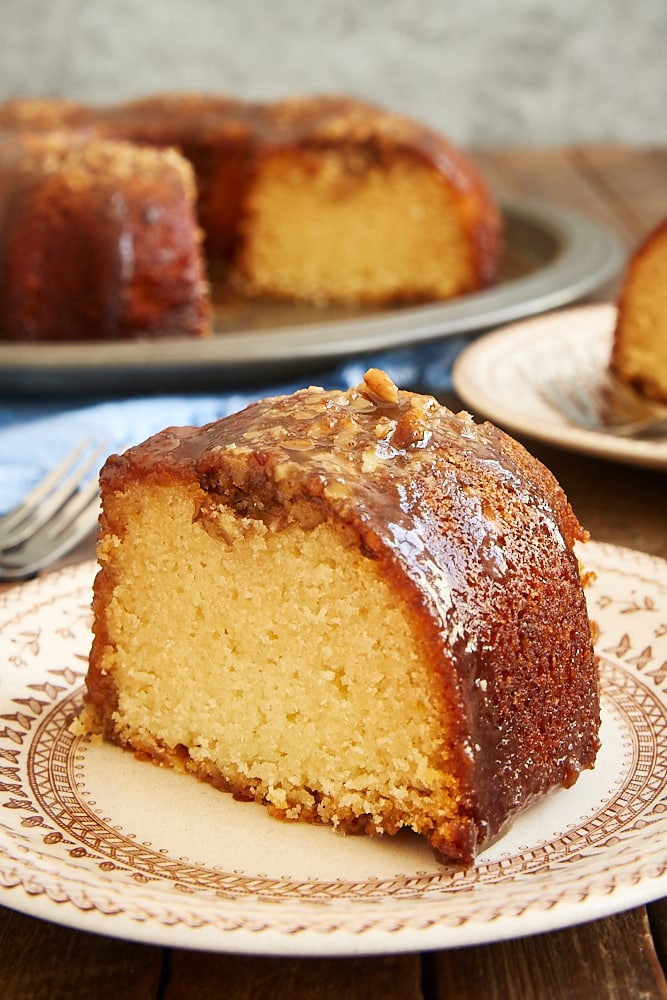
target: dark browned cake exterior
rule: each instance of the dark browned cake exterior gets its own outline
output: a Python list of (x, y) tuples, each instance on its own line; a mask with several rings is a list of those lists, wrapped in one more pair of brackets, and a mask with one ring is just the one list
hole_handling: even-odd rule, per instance
[(102, 474), (103, 515), (94, 603), (94, 637), (87, 680), (87, 725), (112, 741), (203, 778), (242, 797), (256, 799), (284, 818), (323, 822), (348, 830), (393, 834), (405, 826), (424, 836), (443, 857), (466, 863), (532, 799), (559, 785), (569, 786), (597, 757), (599, 720), (598, 669), (574, 543), (585, 535), (553, 476), (504, 432), (442, 408), (434, 399), (397, 390), (384, 373), (370, 370), (361, 385), (345, 393), (310, 389), (262, 402), (204, 428), (171, 428), (107, 462)]
[(205, 335), (210, 329), (210, 299), (201, 250), (201, 237), (196, 215), (194, 179), (190, 165), (174, 150), (160, 150), (55, 131), (38, 134), (29, 131), (0, 134), (0, 340), (105, 340)]
[(238, 242), (239, 223), (247, 190), (252, 176), (252, 159), (258, 140), (255, 136), (256, 119), (251, 110), (254, 106), (225, 96), (190, 94), (165, 94), (142, 98), (97, 110), (97, 127), (107, 135), (160, 148), (173, 147), (179, 150), (192, 165), (197, 183), (197, 200), (199, 220), (205, 235), (207, 258), (212, 263), (229, 263)]
[(29, 132), (41, 134), (45, 132), (61, 131), (67, 129), (90, 129), (94, 127), (91, 110), (78, 102), (57, 98), (17, 97), (0, 104), (0, 131), (10, 131)]

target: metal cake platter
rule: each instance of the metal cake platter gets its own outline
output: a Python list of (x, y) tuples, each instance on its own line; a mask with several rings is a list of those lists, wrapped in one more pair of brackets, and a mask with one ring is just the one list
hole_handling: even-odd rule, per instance
[(554, 206), (534, 200), (510, 200), (502, 204), (507, 239), (501, 280), (492, 288), (445, 302), (380, 310), (331, 309), (219, 299), (215, 301), (215, 333), (211, 338), (67, 343), (0, 342), (0, 392), (6, 395), (65, 395), (237, 389), (308, 372), (316, 373), (339, 361), (365, 353), (412, 346), (465, 333), (480, 332), (577, 301), (618, 275), (626, 257), (620, 240), (604, 226)]

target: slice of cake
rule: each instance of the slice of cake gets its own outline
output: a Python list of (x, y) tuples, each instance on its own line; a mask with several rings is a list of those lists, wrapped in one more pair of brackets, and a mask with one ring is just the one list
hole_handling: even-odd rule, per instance
[(558, 785), (569, 786), (596, 758), (599, 722), (598, 672), (574, 542), (585, 535), (552, 475), (504, 432), (442, 407), (432, 398), (398, 390), (384, 373), (371, 369), (358, 387), (342, 393), (313, 388), (261, 402), (204, 428), (170, 428), (106, 463), (101, 476), (103, 509), (94, 595), (94, 637), (87, 680), (86, 725), (109, 740), (162, 764), (189, 771), (236, 796), (265, 803), (276, 816), (331, 824), (346, 831), (389, 835), (407, 827), (424, 836), (442, 857), (465, 863), (530, 800)]
[(664, 219), (649, 235), (631, 257), (627, 266), (618, 302), (618, 313), (611, 358), (611, 368), (618, 377), (635, 388), (644, 395), (667, 405), (667, 285), (665, 281), (667, 254), (667, 219)]

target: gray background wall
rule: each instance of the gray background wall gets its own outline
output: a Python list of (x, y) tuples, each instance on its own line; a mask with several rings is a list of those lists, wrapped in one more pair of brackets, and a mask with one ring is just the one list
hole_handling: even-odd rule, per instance
[(168, 89), (222, 91), (248, 98), (267, 98), (304, 92), (344, 92), (358, 94), (420, 118), (461, 142), (476, 146), (550, 144), (606, 140), (643, 144), (667, 142), (667, 0), (401, 0), (82, 0), (0, 0), (0, 99), (27, 93), (65, 96), (102, 102)]

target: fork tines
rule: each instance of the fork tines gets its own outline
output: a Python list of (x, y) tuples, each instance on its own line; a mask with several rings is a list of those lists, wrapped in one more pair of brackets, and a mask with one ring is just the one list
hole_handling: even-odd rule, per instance
[(30, 576), (74, 547), (95, 525), (98, 515), (98, 490), (97, 473), (108, 448), (105, 443), (95, 445), (90, 441), (84, 441), (71, 452), (29, 492), (17, 506), (0, 518), (0, 578), (18, 579)]
[(659, 435), (667, 432), (667, 408), (641, 396), (630, 387), (622, 384), (609, 370), (589, 377), (583, 371), (561, 377), (556, 376), (544, 381), (540, 387), (541, 394), (546, 401), (557, 409), (572, 423), (580, 427), (621, 436)]

